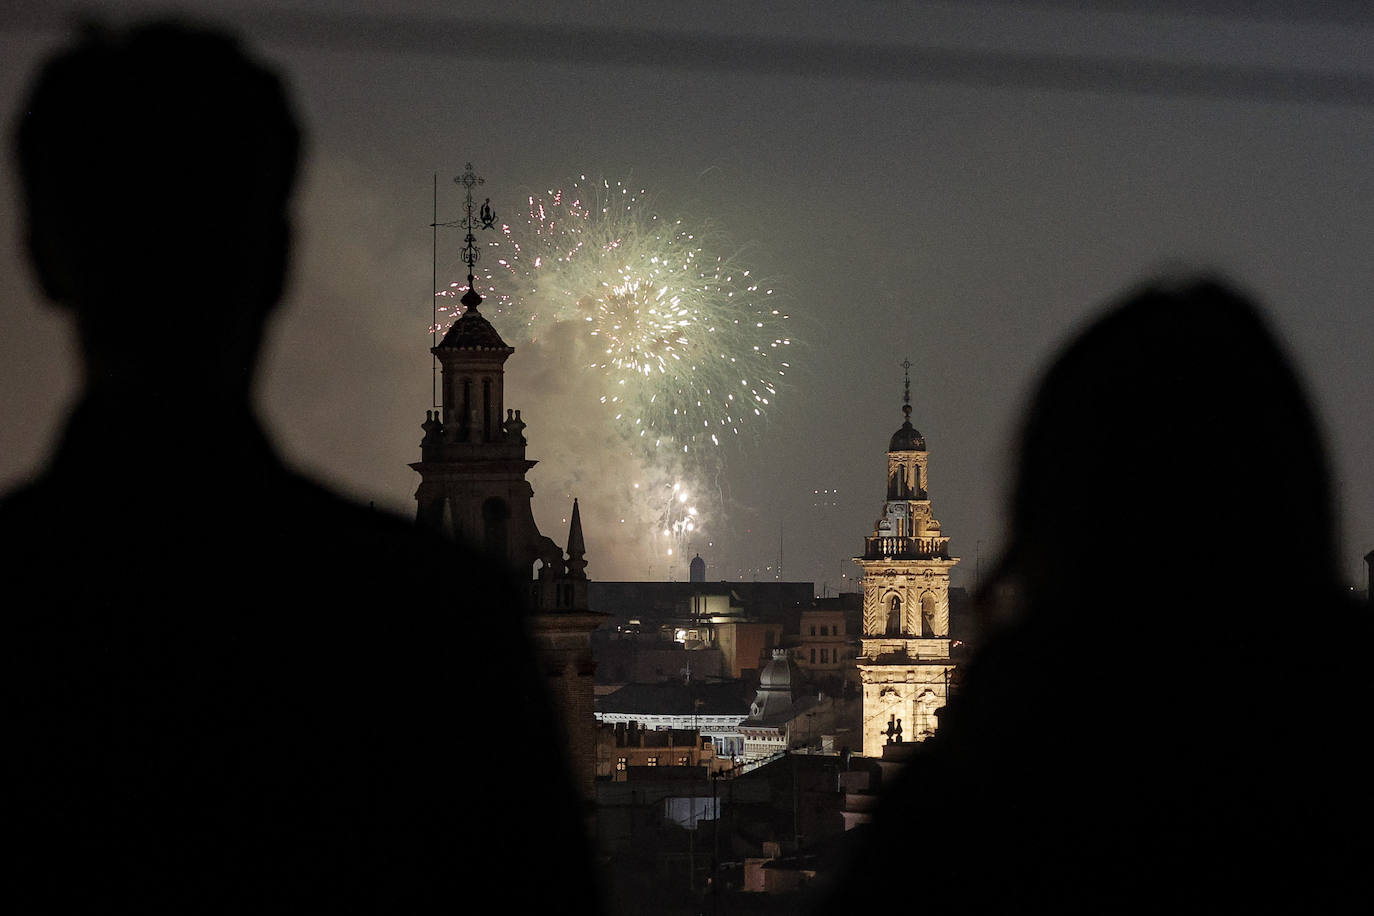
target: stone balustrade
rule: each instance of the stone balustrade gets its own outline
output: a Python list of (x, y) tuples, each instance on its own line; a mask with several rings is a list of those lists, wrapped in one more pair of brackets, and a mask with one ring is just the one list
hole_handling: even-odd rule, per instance
[(881, 559), (885, 558), (902, 559), (948, 559), (949, 537), (917, 537), (880, 535), (866, 537), (865, 559)]

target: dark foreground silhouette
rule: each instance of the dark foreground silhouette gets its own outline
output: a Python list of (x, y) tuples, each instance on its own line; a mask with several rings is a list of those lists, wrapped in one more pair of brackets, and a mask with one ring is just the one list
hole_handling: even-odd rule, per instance
[(89, 37), (45, 66), (16, 127), (36, 275), (53, 302), (71, 313), (85, 359), (87, 387), (52, 460), (32, 484), (0, 502), (0, 564), (5, 580), (0, 657), (5, 725), (1, 823), (7, 842), (7, 912), (232, 913), (435, 913), (482, 904), (505, 912), (584, 911), (593, 899), (580, 815), (524, 625), (522, 591), (456, 546), (421, 533), (405, 521), (347, 503), (282, 467), (249, 408), (252, 370), (265, 322), (280, 296), (287, 259), (288, 207), (300, 139), (278, 80), (220, 35), (168, 24)]
[(1328, 478), (1316, 425), (1288, 363), (1250, 304), (1224, 287), (1203, 282), (1140, 292), (1089, 327), (1051, 367), (1032, 403), (1022, 437), (1010, 547), (990, 594), (1010, 603), (1001, 631), (976, 658), (934, 737), (886, 794), (828, 905), (828, 911), (1119, 912), (1367, 911), (1370, 901), (1370, 755), (1365, 737), (1371, 697), (1368, 615), (1343, 602), (1336, 572)]

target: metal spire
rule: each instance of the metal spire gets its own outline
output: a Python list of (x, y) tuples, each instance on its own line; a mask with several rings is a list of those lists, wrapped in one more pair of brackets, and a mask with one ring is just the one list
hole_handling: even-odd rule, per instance
[(901, 365), (904, 370), (904, 379), (903, 412), (905, 418), (905, 422), (909, 424), (912, 410), (910, 396), (910, 379), (909, 370), (912, 365), (908, 359), (905, 359)]

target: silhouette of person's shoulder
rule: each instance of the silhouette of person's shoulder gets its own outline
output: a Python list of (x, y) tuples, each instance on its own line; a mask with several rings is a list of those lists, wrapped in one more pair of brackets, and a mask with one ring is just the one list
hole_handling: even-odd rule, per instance
[[(143, 572), (165, 582), (187, 582), (211, 602), (253, 585), (259, 603), (278, 604), (302, 591), (319, 599), (290, 609), (293, 614), (308, 614), (329, 594), (342, 602), (331, 610), (340, 620), (351, 611), (397, 615), (438, 609), (405, 605), (403, 594), (444, 593), (471, 601), (499, 597), (505, 581), (464, 549), (388, 512), (352, 503), (282, 464), (248, 414), (213, 418), (187, 439), (173, 433), (179, 424), (162, 425), (115, 415), (104, 406), (88, 403), (77, 409), (51, 462), (32, 483), (0, 499), (0, 529), (9, 557), (27, 556), (26, 566), (68, 568), (67, 587), (79, 587), (86, 578), (80, 571), (124, 566), (124, 574), (99, 583), (112, 596), (155, 585)], [(362, 608), (364, 594), (383, 586), (397, 597), (382, 607)]]
[[(555, 732), (524, 627), (524, 600), (517, 584), (463, 548), (396, 517), (343, 499), (280, 465), (252, 426), (221, 423), (221, 454), (180, 469), (129, 441), (119, 444), (140, 457), (119, 457), (108, 419), (82, 408), (47, 471), (0, 502), (0, 558), (13, 596), (0, 619), (0, 662), (10, 734), (21, 744), (4, 761), (8, 828), (25, 836), (21, 899), (157, 912), (273, 910), (388, 911), (461, 899), (463, 886), (511, 871), (506, 857), (530, 824), (510, 810), (504, 794), (479, 790), (485, 767), (470, 747), (473, 711), (491, 708), (513, 724), (503, 742), (512, 759), (498, 774), (545, 816), (550, 839), (575, 849), (581, 840), (573, 793), (546, 756)], [(587, 887), (574, 857), (552, 869), (571, 887)], [(532, 884), (520, 893), (540, 900), (550, 887)], [(462, 853), (481, 831), (482, 852)], [(82, 882), (67, 881), (69, 868), (83, 872)]]

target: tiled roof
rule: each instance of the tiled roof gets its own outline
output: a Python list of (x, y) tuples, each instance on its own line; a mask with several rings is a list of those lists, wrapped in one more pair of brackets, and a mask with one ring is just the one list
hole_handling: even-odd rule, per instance
[(474, 307), (470, 307), (448, 330), (439, 346), (440, 348), (514, 351), (502, 339), (490, 322)]

